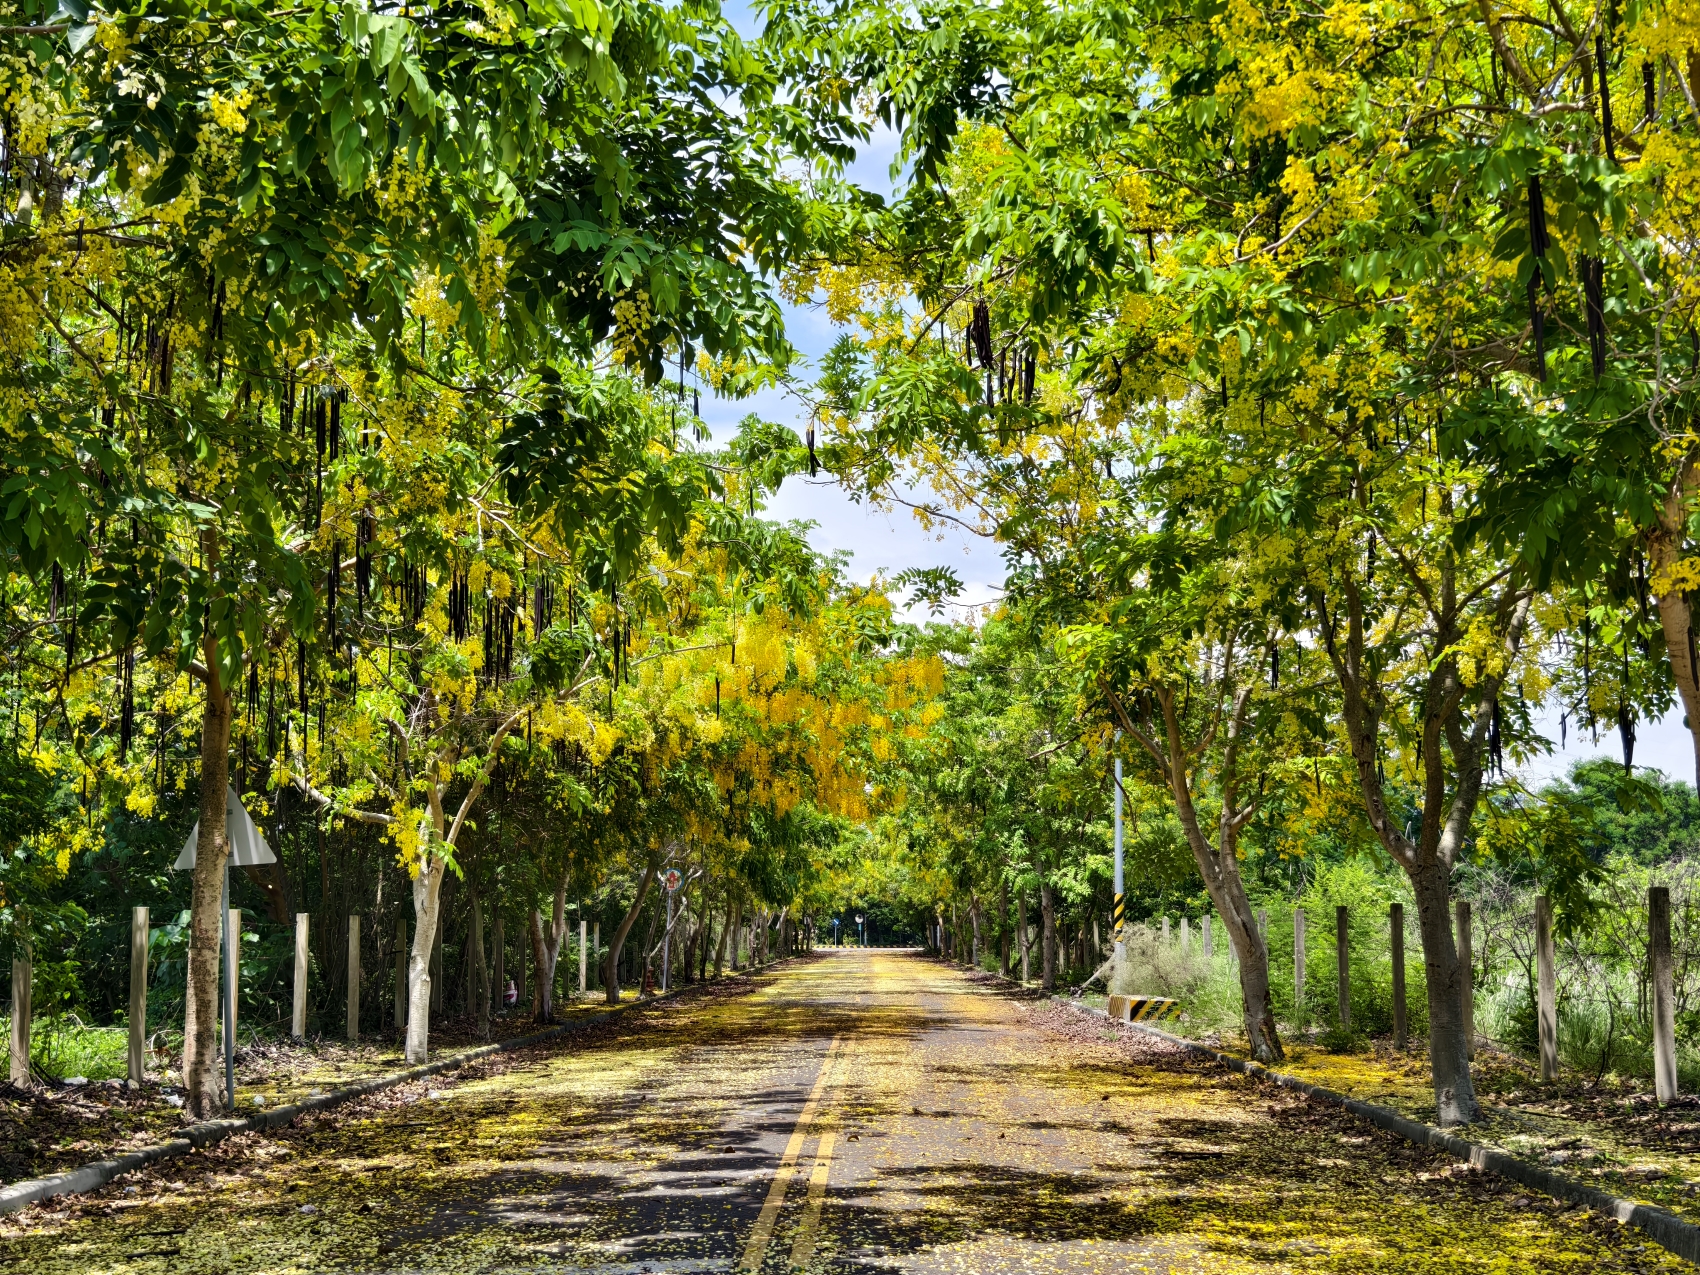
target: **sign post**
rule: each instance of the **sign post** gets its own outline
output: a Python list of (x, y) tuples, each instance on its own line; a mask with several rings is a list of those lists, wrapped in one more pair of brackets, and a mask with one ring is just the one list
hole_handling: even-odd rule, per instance
[[(227, 1110), (235, 1110), (234, 1061), (237, 985), (239, 971), (236, 927), (232, 925), (229, 905), (231, 868), (271, 864), (277, 861), (232, 787), (227, 787), (226, 835), (230, 849), (224, 876), (220, 911), (224, 976), (220, 981), (223, 1002), (222, 1011)], [(174, 870), (194, 869), (198, 844), (198, 820), (173, 866)]]

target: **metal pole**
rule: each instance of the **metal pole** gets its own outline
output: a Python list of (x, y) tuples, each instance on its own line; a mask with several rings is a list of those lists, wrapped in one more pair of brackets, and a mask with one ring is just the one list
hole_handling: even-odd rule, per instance
[(1349, 940), (1348, 907), (1336, 906), (1337, 1006), (1339, 1025), (1342, 1029), (1348, 1029), (1350, 1025)]
[(234, 942), (229, 911), (229, 869), (228, 864), (223, 877), (221, 908), (224, 936), (224, 988), (223, 1041), (226, 1085), (227, 1109), (233, 1111), (235, 1106), (234, 1081), (235, 1011), (235, 988), (236, 984)]
[[(1122, 761), (1118, 753), (1114, 760), (1114, 893), (1112, 923), (1115, 956), (1119, 961), (1125, 954), (1123, 934), (1125, 901), (1124, 892), (1123, 809)], [(1116, 737), (1119, 742), (1121, 732), (1117, 730)]]

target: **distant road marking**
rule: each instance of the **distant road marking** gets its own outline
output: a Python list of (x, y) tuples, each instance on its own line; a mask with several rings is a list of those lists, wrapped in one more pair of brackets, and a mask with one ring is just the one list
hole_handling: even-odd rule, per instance
[(740, 1264), (740, 1269), (758, 1271), (764, 1259), (776, 1225), (778, 1216), (796, 1169), (796, 1164), (807, 1136), (807, 1132), (827, 1083), (833, 1057), (841, 1042), (841, 1037), (835, 1036), (827, 1047), (817, 1079), (800, 1113), (784, 1152), (767, 1197), (745, 1249)]

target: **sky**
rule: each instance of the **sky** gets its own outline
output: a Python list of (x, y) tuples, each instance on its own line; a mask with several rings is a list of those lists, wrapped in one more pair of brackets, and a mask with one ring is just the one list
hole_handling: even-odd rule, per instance
[[(999, 597), (1004, 572), (997, 544), (956, 528), (924, 530), (907, 509), (880, 510), (851, 500), (824, 472), (817, 481), (800, 474), (787, 480), (765, 510), (768, 517), (814, 523), (808, 538), (818, 551), (847, 553), (849, 577), (865, 582), (879, 572), (889, 576), (911, 567), (949, 566), (963, 581), (962, 608), (977, 608)], [(1535, 785), (1567, 774), (1575, 762), (1599, 756), (1621, 761), (1621, 744), (1614, 728), (1594, 740), (1583, 730), (1569, 729), (1565, 747), (1560, 750), (1558, 712), (1554, 709), (1538, 718), (1537, 729), (1553, 743), (1553, 751), (1520, 767), (1524, 781)], [(1695, 782), (1694, 750), (1680, 706), (1660, 721), (1639, 726), (1634, 756), (1636, 766), (1658, 769), (1671, 778)], [(737, 402), (704, 397), (701, 414), (718, 442), (731, 438), (741, 418), (752, 412), (767, 420), (790, 426), (801, 435), (807, 428), (806, 407), (780, 391), (768, 391)], [(826, 352), (839, 333), (822, 309), (784, 306), (789, 337), (806, 361), (797, 376), (807, 382), (812, 365)], [(894, 132), (880, 127), (846, 175), (850, 181), (889, 197), (892, 187), (889, 170), (898, 143)], [(732, 3), (724, 11), (747, 36), (755, 34), (756, 24), (745, 5)], [(919, 623), (927, 618), (924, 606), (904, 616)], [(968, 618), (968, 612), (957, 608), (950, 618)]]

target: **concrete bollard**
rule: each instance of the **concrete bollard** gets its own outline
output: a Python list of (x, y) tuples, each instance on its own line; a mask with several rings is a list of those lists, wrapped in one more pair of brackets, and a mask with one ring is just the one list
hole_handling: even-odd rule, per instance
[(1535, 899), (1538, 999), (1538, 1026), (1541, 1076), (1543, 1081), (1555, 1081), (1558, 1076), (1558, 1062), (1556, 1016), (1556, 978), (1554, 941), (1550, 901), (1545, 895)]
[(395, 942), (396, 948), (394, 972), (395, 979), (393, 1013), (395, 1030), (405, 1032), (407, 1024), (409, 999), (409, 974), (408, 927), (405, 917), (397, 917), (395, 929)]
[(31, 1087), (30, 1052), (32, 1017), (31, 983), (32, 975), (31, 955), (27, 947), (20, 946), (15, 953), (12, 965), (12, 993), (10, 1047), (9, 1054), (11, 1083), (21, 1088)]
[(1407, 1046), (1407, 1017), (1404, 948), (1404, 916), (1402, 904), (1396, 902), (1389, 905), (1389, 930), (1392, 970), (1393, 1021), (1394, 1045), (1396, 1050), (1403, 1052)]
[(1467, 1057), (1473, 1059), (1475, 1054), (1473, 1019), (1473, 943), (1470, 902), (1461, 899), (1454, 902), (1457, 937), (1457, 957), (1459, 964), (1461, 1005)]
[(1339, 1026), (1344, 1030), (1350, 1027), (1349, 937), (1349, 919), (1347, 906), (1338, 906), (1336, 910), (1337, 1004)]
[(1189, 928), (1190, 922), (1188, 917), (1183, 916), (1180, 920), (1180, 951), (1183, 958), (1190, 955), (1190, 933)]
[(1653, 990), (1654, 1067), (1656, 1096), (1659, 1104), (1668, 1104), (1678, 1096), (1674, 1028), (1674, 981), (1671, 939), (1669, 889), (1661, 886), (1652, 886), (1648, 892), (1649, 943)]
[(1305, 914), (1302, 908), (1294, 908), (1294, 958), (1295, 962), (1294, 991), (1295, 1007), (1296, 1011), (1302, 1012), (1305, 1000), (1306, 951), (1305, 946)]
[(1267, 908), (1259, 907), (1256, 913), (1258, 936), (1267, 943)]
[(130, 1081), (140, 1083), (146, 1079), (145, 1063), (149, 922), (149, 908), (135, 906), (132, 911), (131, 955), (127, 1074)]
[(588, 971), (587, 967), (588, 955), (588, 927), (587, 922), (581, 914), (579, 940), (579, 949), (578, 990), (581, 998), (586, 996), (588, 988)]
[(357, 1041), (359, 1036), (359, 1009), (361, 969), (359, 937), (361, 917), (357, 914), (351, 914), (348, 919), (348, 963), (346, 1036), (351, 1043)]
[(1170, 918), (1165, 914), (1161, 920), (1161, 936), (1164, 946), (1167, 947), (1171, 942), (1171, 935)]
[(294, 973), (291, 1030), (292, 1038), (301, 1041), (305, 1037), (309, 954), (308, 940), (309, 930), (309, 913), (297, 913), (295, 919)]

